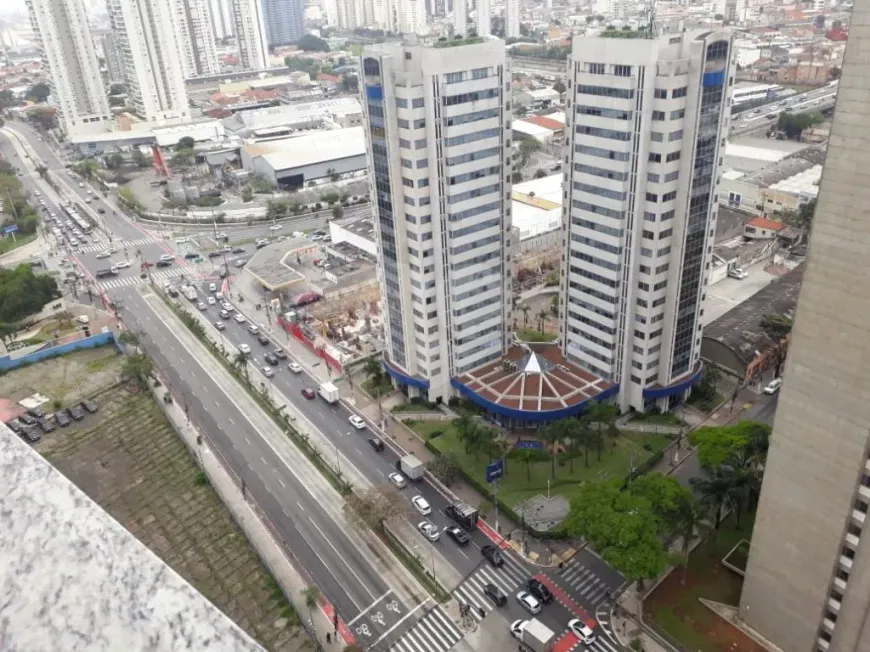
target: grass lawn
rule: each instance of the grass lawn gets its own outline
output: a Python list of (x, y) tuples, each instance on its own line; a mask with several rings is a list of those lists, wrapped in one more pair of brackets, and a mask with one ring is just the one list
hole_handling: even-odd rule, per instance
[(532, 329), (518, 329), (516, 332), (517, 337), (522, 341), (531, 342), (552, 342), (557, 338), (557, 334), (551, 334)]
[(630, 422), (645, 423), (650, 424), (679, 426), (683, 424), (682, 420), (677, 415), (670, 413), (664, 413), (653, 412), (649, 413), (636, 413), (630, 420)]
[(405, 423), (424, 440), (428, 440), (434, 433), (444, 433), (451, 430), (455, 438), (455, 432), (449, 421), (412, 421), (412, 423)]
[[(561, 494), (571, 499), (582, 482), (607, 477), (624, 477), (629, 474), (632, 457), (635, 466), (640, 465), (656, 451), (663, 449), (670, 440), (667, 436), (648, 433), (623, 432), (614, 446), (608, 441), (599, 462), (595, 451), (590, 451), (588, 469), (582, 456), (574, 459), (572, 472), (569, 462), (556, 463), (555, 479), (551, 479), (552, 463), (548, 461), (533, 462), (529, 464), (516, 460), (506, 460), (506, 470), (498, 495), (511, 507), (537, 494), (546, 494), (549, 479), (551, 494)], [(430, 441), (439, 452), (454, 452), (466, 472), (485, 485), (485, 467), (491, 460), (485, 455), (467, 454), (452, 425), (448, 422), (415, 422), (409, 426), (423, 438), (440, 429), (444, 434)], [(643, 449), (643, 444), (649, 444), (653, 451)]]
[(0, 254), (5, 254), (29, 243), (36, 239), (36, 234), (30, 234), (32, 235), (20, 236), (16, 236), (15, 241), (11, 236), (0, 239)]
[(394, 406), (391, 411), (394, 413), (409, 412), (439, 412), (439, 408), (436, 404), (417, 399), (412, 399), (410, 402)]
[(379, 396), (385, 396), (393, 391), (393, 386), (388, 380), (377, 385), (373, 384), (373, 379), (369, 378), (361, 383), (360, 387), (373, 398), (377, 398)]
[(739, 575), (721, 564), (723, 558), (740, 540), (751, 538), (754, 514), (747, 514), (741, 518), (741, 530), (736, 528), (733, 515), (723, 522), (715, 539), (711, 536), (694, 550), (690, 557), (686, 586), (681, 585), (682, 567), (675, 569), (652, 593), (645, 601), (645, 611), (668, 635), (681, 643), (684, 647), (701, 652), (722, 652), (735, 649), (748, 652), (759, 652), (763, 649), (731, 625), (716, 615), (700, 602), (699, 597), (731, 605), (738, 605), (743, 582)]
[(704, 412), (711, 412), (719, 406), (725, 398), (721, 394), (716, 394), (713, 398), (707, 399), (702, 399), (695, 394), (691, 394), (689, 400), (686, 402)]

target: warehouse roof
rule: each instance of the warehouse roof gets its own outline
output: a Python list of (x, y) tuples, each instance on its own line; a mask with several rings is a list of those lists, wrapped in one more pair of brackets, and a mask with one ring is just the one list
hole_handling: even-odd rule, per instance
[(243, 149), (252, 158), (261, 158), (275, 171), (291, 169), (338, 159), (366, 155), (365, 135), (362, 125), (343, 129), (317, 131), (281, 139), (262, 142), (247, 146)]

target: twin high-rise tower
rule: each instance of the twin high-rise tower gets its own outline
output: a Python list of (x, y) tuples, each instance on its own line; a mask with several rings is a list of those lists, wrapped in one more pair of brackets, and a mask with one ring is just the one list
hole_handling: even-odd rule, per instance
[[(575, 38), (568, 68), (562, 260), (559, 346), (564, 359), (617, 388), (620, 407), (644, 410), (682, 396), (700, 376), (701, 317), (715, 229), (719, 159), (727, 127), (731, 74), (731, 35), (723, 30), (630, 39)], [(510, 218), (512, 165), (510, 71), (503, 41), (485, 38), (426, 46), (392, 45), (368, 48), (362, 56), (362, 75), (385, 314), (386, 367), (396, 381), (432, 401), (453, 396), (460, 375), (500, 360), (513, 344), (510, 277), (514, 256)]]

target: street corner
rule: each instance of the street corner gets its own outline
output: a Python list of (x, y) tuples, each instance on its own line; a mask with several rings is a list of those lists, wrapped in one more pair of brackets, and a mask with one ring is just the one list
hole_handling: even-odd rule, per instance
[(594, 628), (598, 625), (595, 619), (588, 614), (571, 596), (554, 582), (549, 576), (544, 573), (538, 573), (534, 577), (548, 588), (553, 595), (556, 601), (577, 618), (588, 625), (590, 628)]
[(351, 645), (356, 643), (356, 639), (342, 619), (339, 618), (337, 613), (333, 606), (327, 601), (324, 600), (321, 609), (328, 620), (332, 623), (334, 632), (340, 635), (347, 645)]
[(580, 639), (571, 631), (566, 631), (563, 635), (556, 640), (551, 649), (551, 652), (571, 652), (576, 649), (577, 649), (580, 643)]
[(365, 648), (371, 648), (397, 629), (410, 614), (398, 600), (391, 589), (347, 623), (350, 635), (354, 637), (359, 645)]
[(478, 522), (478, 529), (489, 539), (500, 548), (504, 550), (512, 546), (510, 542), (509, 542), (487, 523), (481, 519)]

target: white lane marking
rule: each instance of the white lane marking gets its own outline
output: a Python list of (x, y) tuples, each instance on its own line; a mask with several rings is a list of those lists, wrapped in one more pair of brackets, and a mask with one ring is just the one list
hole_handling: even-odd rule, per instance
[(327, 544), (332, 548), (336, 555), (346, 567), (358, 582), (362, 588), (364, 588), (373, 598), (375, 597), (365, 582), (364, 583), (340, 552), (337, 549), (331, 541), (323, 532), (314, 520), (313, 518), (309, 517), (309, 520)]
[(411, 610), (406, 613), (400, 620), (391, 627), (378, 639), (369, 646), (374, 647), (384, 638), (397, 628), (408, 618), (414, 613), (426, 604), (431, 598), (427, 596), (425, 600)]
[[(338, 586), (342, 586), (342, 583), (331, 570), (330, 566), (326, 563), (317, 551), (317, 548), (312, 544), (301, 530), (297, 528), (297, 531), (306, 543), (311, 551), (317, 558), (325, 569), (333, 578)], [(362, 608), (350, 592), (346, 592), (346, 596), (351, 600), (358, 609)]]
[(228, 419), (227, 419), (230, 424), (234, 426), (236, 425), (233, 419), (228, 417)]
[(300, 509), (300, 510), (304, 512), (305, 510), (301, 503), (297, 501), (297, 505)]
[(251, 440), (250, 442), (249, 438), (245, 437), (245, 442), (249, 445), (251, 445)]
[[(277, 480), (279, 484), (282, 488), (286, 488), (286, 486), (284, 482), (279, 478), (278, 480)], [(277, 473), (277, 470), (276, 471)]]
[(392, 592), (392, 588), (385, 593), (373, 602), (350, 621), (345, 624), (349, 627), (352, 625), (363, 616), (370, 610), (378, 604)]

